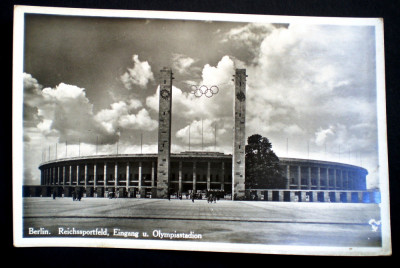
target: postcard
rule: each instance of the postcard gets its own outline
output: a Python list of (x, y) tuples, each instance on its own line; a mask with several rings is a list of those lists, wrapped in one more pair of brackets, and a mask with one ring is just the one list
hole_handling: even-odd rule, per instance
[(17, 6), (14, 10), (13, 91), (13, 178), (14, 246), (19, 247), (89, 247), (301, 255), (379, 256), (391, 254), (388, 161), (387, 157), (383, 20), (379, 18), (330, 18), (183, 12), (87, 9)]

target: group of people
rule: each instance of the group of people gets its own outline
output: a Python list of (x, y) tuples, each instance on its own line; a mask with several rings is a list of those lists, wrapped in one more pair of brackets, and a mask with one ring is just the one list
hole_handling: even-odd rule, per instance
[(72, 192), (72, 195), (73, 201), (81, 201), (82, 196), (82, 192), (78, 190), (76, 190)]
[(212, 202), (216, 203), (217, 197), (218, 196), (211, 194), (213, 193), (210, 193), (207, 199), (208, 204), (209, 203), (213, 203)]

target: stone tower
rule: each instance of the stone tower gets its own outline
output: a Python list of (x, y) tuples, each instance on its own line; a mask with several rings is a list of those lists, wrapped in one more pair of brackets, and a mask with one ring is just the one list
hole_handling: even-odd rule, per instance
[(233, 147), (232, 170), (232, 198), (240, 198), (245, 196), (245, 143), (246, 139), (245, 134), (245, 124), (246, 102), (246, 69), (236, 69), (234, 83), (235, 83), (234, 106), (234, 130)]
[(170, 164), (171, 138), (171, 119), (172, 97), (172, 82), (173, 78), (171, 69), (164, 67), (160, 72), (160, 82), (159, 105), (158, 151), (157, 178), (157, 187), (156, 198), (167, 198), (169, 193)]

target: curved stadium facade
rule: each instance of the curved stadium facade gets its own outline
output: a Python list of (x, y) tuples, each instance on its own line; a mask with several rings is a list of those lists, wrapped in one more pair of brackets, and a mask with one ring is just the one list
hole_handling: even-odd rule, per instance
[[(151, 198), (156, 196), (157, 184), (157, 154), (131, 154), (127, 155), (112, 155), (90, 156), (60, 159), (44, 162), (38, 167), (41, 171), (41, 186), (26, 186), (24, 190), (24, 196), (50, 196), (54, 194), (58, 196), (71, 197), (74, 190), (79, 189), (87, 197), (109, 197), (111, 192), (121, 198)], [(367, 170), (361, 167), (341, 163), (291, 158), (280, 158), (280, 165), (283, 171), (286, 189), (258, 189), (246, 190), (246, 199), (255, 199), (268, 201), (357, 202), (378, 202), (377, 192), (366, 190), (366, 180)], [(185, 197), (194, 192), (200, 198), (204, 198), (208, 191), (217, 192), (221, 198), (231, 199), (232, 193), (232, 155), (213, 152), (184, 152), (179, 154), (171, 154), (169, 189), (172, 199), (181, 195)]]

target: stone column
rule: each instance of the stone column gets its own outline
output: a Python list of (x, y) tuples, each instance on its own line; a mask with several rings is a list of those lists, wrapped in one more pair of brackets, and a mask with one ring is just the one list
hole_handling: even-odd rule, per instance
[(340, 192), (335, 192), (335, 202), (340, 202)]
[(161, 198), (166, 198), (169, 196), (170, 178), (170, 162), (171, 140), (172, 102), (172, 83), (173, 77), (172, 70), (168, 68), (165, 68), (160, 71), (159, 82), (160, 87), (159, 96), (159, 115), (158, 138), (157, 183), (157, 192), (155, 193), (156, 197)]
[(103, 182), (104, 186), (104, 192), (105, 192), (107, 184), (107, 164), (105, 161), (104, 166), (103, 174), (104, 176)]
[(320, 190), (321, 186), (321, 169), (322, 168), (318, 167), (317, 178), (317, 189)]
[(298, 201), (305, 202), (306, 201), (306, 197), (305, 199), (306, 195), (306, 192), (302, 191), (300, 193), (300, 200)]
[(278, 191), (279, 197), (279, 201), (284, 201), (284, 191)]
[(67, 167), (63, 166), (63, 186), (67, 185), (66, 184), (66, 168)]
[[(142, 191), (142, 163), (140, 160), (138, 168), (138, 184), (139, 192), (141, 195)], [(143, 198), (142, 194), (141, 197), (142, 198)]]
[(130, 164), (131, 163), (127, 162), (126, 169), (126, 188), (127, 192), (129, 188), (130, 172)]
[(60, 185), (60, 168), (58, 165), (57, 170), (57, 185)]
[(287, 172), (286, 170), (286, 189), (290, 189), (290, 182), (291, 184), (290, 177), (290, 165), (287, 165), (286, 168)]
[(306, 188), (311, 189), (312, 185), (311, 174), (311, 167), (308, 167), (308, 180), (307, 181), (308, 187)]
[(297, 173), (298, 177), (297, 179), (298, 181), (298, 187), (296, 188), (301, 189), (301, 167), (299, 164), (298, 169), (298, 175)]
[(179, 161), (179, 167), (178, 178), (179, 182), (178, 189), (178, 193), (181, 194), (182, 192), (182, 161)]
[(151, 186), (154, 187), (155, 185), (154, 186), (155, 182), (155, 166), (154, 162), (152, 162), (151, 173)]
[(115, 166), (114, 183), (115, 190), (116, 192), (117, 188), (118, 182), (117, 184), (118, 176), (118, 164), (116, 161)]
[(313, 190), (312, 195), (313, 202), (318, 202), (318, 195), (316, 191), (314, 191)]
[(193, 191), (196, 192), (196, 163), (194, 160), (193, 165)]
[(87, 182), (88, 178), (87, 173), (87, 164), (85, 164), (84, 173), (84, 184), (85, 190), (87, 187)]
[(348, 203), (352, 202), (352, 196), (351, 192), (348, 192), (346, 193), (347, 197), (347, 201)]
[(72, 178), (72, 165), (68, 166), (70, 167), (69, 170), (69, 185), (73, 185)]
[(97, 184), (97, 165), (95, 162), (93, 169), (94, 167), (94, 173), (93, 171), (94, 175), (93, 182), (94, 189), (96, 188)]
[(77, 180), (75, 181), (77, 181), (77, 185), (79, 185), (80, 181), (79, 174), (79, 163), (76, 167), (76, 176)]
[(330, 186), (329, 179), (329, 169), (327, 166), (326, 171), (326, 189), (329, 190), (329, 184)]
[(210, 173), (210, 169), (211, 169), (210, 165), (211, 165), (209, 161), (207, 163), (207, 190), (210, 190), (211, 188)]
[(293, 202), (295, 198), (295, 192), (291, 191), (290, 192), (290, 202)]

